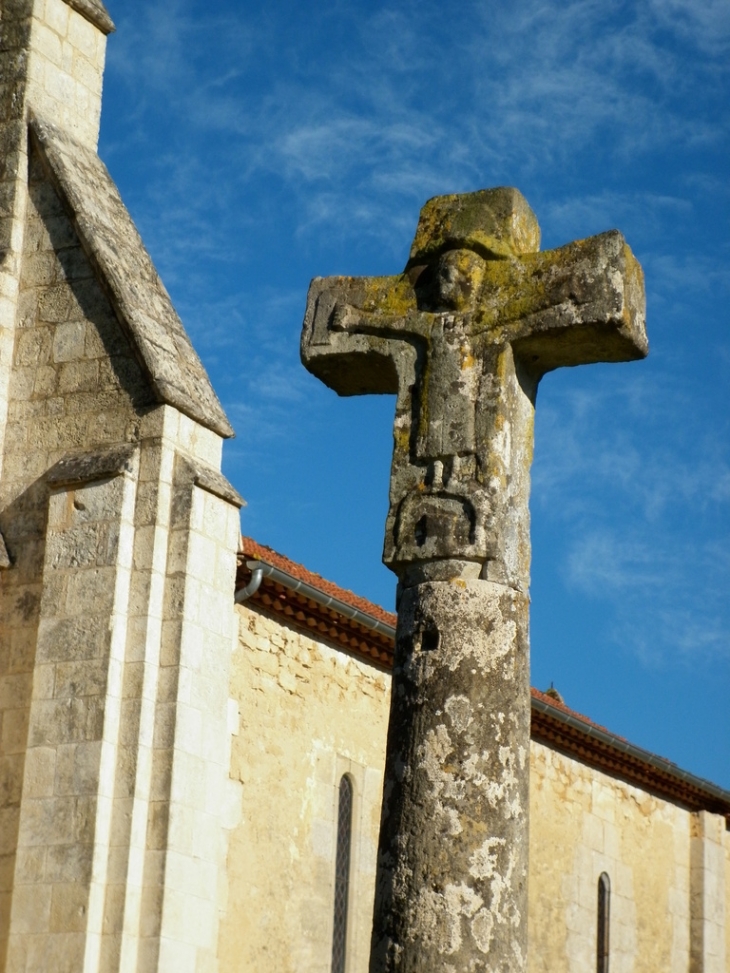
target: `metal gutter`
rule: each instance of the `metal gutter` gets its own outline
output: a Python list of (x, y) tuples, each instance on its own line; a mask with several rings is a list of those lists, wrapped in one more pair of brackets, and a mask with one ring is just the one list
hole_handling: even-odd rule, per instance
[(395, 628), (377, 619), (341, 600), (327, 594), (286, 572), (261, 561), (250, 560), (246, 562), (246, 567), (253, 572), (261, 570), (264, 576), (307, 598), (324, 607), (332, 610), (356, 622), (367, 629), (395, 640)]
[(650, 766), (724, 803), (730, 808), (730, 792), (708, 781), (683, 770), (670, 761), (652, 754), (606, 731), (580, 720), (568, 713), (533, 697), (531, 703), (534, 710), (576, 730), (584, 735), (642, 763)]

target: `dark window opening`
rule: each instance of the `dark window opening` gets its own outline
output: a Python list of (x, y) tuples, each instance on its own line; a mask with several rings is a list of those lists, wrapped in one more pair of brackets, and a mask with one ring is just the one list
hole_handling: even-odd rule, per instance
[(604, 872), (600, 876), (598, 882), (597, 946), (597, 973), (609, 973), (610, 927), (610, 880), (608, 874)]
[(334, 916), (331, 973), (345, 973), (346, 963), (347, 929), (352, 829), (353, 789), (350, 777), (345, 775), (340, 779), (338, 807), (337, 844), (336, 852), (335, 879)]

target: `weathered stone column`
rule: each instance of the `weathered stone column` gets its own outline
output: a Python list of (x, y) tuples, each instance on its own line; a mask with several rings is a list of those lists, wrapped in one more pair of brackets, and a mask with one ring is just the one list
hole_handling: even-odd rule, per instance
[(494, 953), (493, 942), (501, 942), (505, 963), (491, 968), (517, 970), (525, 968), (528, 775), (530, 718), (528, 616), (526, 596), (506, 586), (478, 580), (425, 583), (405, 590), (399, 612), (383, 811), (372, 968), (410, 971), (487, 968), (473, 963)]
[(521, 973), (527, 966), (527, 886), (530, 699), (529, 686), (529, 487), (535, 395), (541, 375), (560, 366), (641, 358), (647, 353), (642, 272), (622, 237), (614, 231), (540, 255), (537, 219), (516, 189), (497, 189), (461, 196), (438, 197), (424, 206), (406, 270), (398, 277), (317, 279), (311, 284), (302, 340), (304, 365), (340, 394), (393, 393), (397, 395), (389, 508), (383, 560), (399, 577), (398, 626), (381, 827), (370, 973)]

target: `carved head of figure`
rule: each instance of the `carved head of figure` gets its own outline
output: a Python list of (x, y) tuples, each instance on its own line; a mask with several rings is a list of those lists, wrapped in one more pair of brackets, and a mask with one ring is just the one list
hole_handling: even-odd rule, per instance
[(447, 251), (439, 256), (420, 273), (415, 282), (415, 287), (419, 305), (423, 310), (464, 312), (473, 308), (476, 302), (484, 279), (485, 269), (485, 261), (480, 255), (470, 249), (456, 249)]

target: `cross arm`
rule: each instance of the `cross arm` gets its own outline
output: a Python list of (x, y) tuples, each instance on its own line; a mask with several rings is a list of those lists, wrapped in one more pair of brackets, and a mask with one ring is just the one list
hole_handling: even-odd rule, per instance
[(371, 393), (397, 393), (399, 388), (398, 359), (403, 353), (400, 341), (393, 340), (401, 330), (407, 330), (407, 321), (417, 328), (418, 316), (415, 293), (408, 277), (401, 275), (396, 277), (343, 277), (315, 278), (310, 285), (301, 343), (301, 359), (306, 368), (336, 392), (344, 396)]
[(558, 367), (599, 362), (631, 361), (645, 357), (648, 351), (645, 323), (645, 295), (642, 269), (619, 231), (611, 231), (550, 251), (521, 257), (518, 284), (519, 297), (504, 301), (502, 318), (517, 357), (538, 377)]

